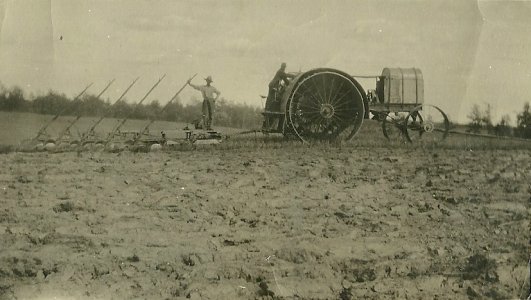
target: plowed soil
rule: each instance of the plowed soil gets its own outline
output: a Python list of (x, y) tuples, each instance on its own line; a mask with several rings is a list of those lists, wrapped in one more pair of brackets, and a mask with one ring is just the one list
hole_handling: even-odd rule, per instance
[(487, 298), (500, 299), (524, 297), (528, 285), (529, 223), (531, 196), (531, 150), (468, 150), (373, 147), (293, 146), (288, 149), (280, 144), (263, 149), (244, 146), (233, 149), (182, 151), (165, 151), (154, 153), (108, 152), (56, 153), (13, 153), (0, 155), (0, 298), (5, 299), (304, 299), (449, 299)]

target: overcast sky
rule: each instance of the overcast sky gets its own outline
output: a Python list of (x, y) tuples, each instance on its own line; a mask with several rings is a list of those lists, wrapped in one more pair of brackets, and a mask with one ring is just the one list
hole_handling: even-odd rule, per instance
[[(94, 82), (92, 93), (98, 93), (110, 79), (117, 78), (113, 88), (106, 94), (113, 102), (135, 77), (142, 76), (128, 97), (128, 102), (137, 102), (162, 74), (168, 75), (147, 101), (157, 99), (163, 104), (181, 87), (190, 75), (198, 73), (195, 83), (204, 83), (203, 78), (211, 74), (222, 96), (230, 100), (261, 106), (260, 94), (266, 94), (269, 81), (282, 61), (288, 64), (288, 71), (306, 70), (318, 67), (334, 67), (354, 75), (379, 75), (384, 67), (417, 67), (423, 71), (425, 82), (425, 102), (440, 106), (454, 120), (464, 122), (472, 104), (491, 103), (496, 117), (509, 113), (515, 122), (515, 115), (531, 97), (531, 1), (373, 1), (276, 0), (269, 1), (83, 0), (0, 0), (1, 35), (0, 40), (0, 80), (5, 86), (18, 85), (35, 94), (43, 94), (50, 88), (73, 96), (90, 82)], [(359, 80), (365, 90), (374, 88), (374, 80)], [(182, 100), (198, 94), (193, 89), (184, 89)]]

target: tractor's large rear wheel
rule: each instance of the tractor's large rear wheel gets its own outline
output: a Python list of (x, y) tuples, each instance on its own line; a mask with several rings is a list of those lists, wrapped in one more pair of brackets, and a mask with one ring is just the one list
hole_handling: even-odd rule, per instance
[(365, 114), (364, 97), (363, 91), (353, 78), (342, 72), (332, 69), (316, 69), (296, 78), (287, 102), (287, 111), (289, 124), (296, 135), (303, 141), (318, 140), (330, 140), (334, 139), (351, 140), (360, 128)]

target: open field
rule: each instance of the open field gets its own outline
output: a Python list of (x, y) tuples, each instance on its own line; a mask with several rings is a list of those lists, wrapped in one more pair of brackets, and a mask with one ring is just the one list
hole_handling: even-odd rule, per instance
[[(531, 140), (526, 141), (501, 138), (489, 138), (451, 134), (444, 142), (438, 145), (417, 143), (413, 144), (408, 144), (401, 141), (389, 141), (382, 135), (381, 123), (371, 120), (364, 120), (362, 127), (354, 139), (345, 145), (349, 147), (385, 147), (413, 149), (422, 148), (440, 148), (470, 150), (513, 149), (529, 149), (531, 145)], [(0, 111), (0, 145), (8, 145), (15, 146), (25, 140), (33, 138), (42, 126), (52, 119), (53, 115), (42, 115), (30, 113), (10, 113)], [(240, 136), (236, 134), (245, 130), (240, 129), (217, 127), (215, 129), (231, 137), (234, 142), (227, 142), (217, 148), (251, 147), (256, 148), (267, 147), (271, 141), (289, 142), (290, 146), (299, 144), (297, 140), (285, 141), (278, 135), (265, 136), (259, 133)], [(157, 135), (163, 130), (167, 133), (168, 137), (181, 139), (186, 136), (182, 129), (189, 124), (161, 121), (157, 121), (149, 128), (152, 134)], [(55, 138), (75, 117), (68, 116), (59, 118), (48, 127), (47, 132), (50, 138)], [(94, 117), (83, 117), (71, 129), (72, 138), (77, 138), (82, 133), (86, 132), (98, 118)], [(95, 129), (96, 134), (101, 137), (105, 137), (119, 121), (118, 119), (106, 118)], [(122, 131), (139, 131), (150, 122), (146, 120), (129, 120), (122, 126)], [(462, 127), (456, 130), (464, 132)]]
[[(253, 135), (227, 141), (215, 147), (184, 151), (164, 151), (153, 153), (120, 152), (10, 153), (0, 156), (0, 299), (249, 299), (467, 299), (471, 298), (512, 299), (523, 298), (528, 287), (529, 225), (531, 197), (531, 150), (526, 143), (471, 137), (453, 136), (443, 145), (405, 145), (385, 141), (376, 122), (368, 121), (352, 143), (304, 145), (298, 142)], [(15, 138), (2, 127), (2, 143), (32, 136), (43, 121), (37, 122), (29, 129), (18, 131)], [(133, 121), (131, 129), (137, 129), (146, 121)]]

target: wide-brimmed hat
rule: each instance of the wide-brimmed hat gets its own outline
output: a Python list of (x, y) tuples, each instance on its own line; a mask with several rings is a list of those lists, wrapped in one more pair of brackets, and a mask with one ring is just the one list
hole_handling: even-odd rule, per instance
[(213, 81), (211, 76), (207, 76), (209, 77), (203, 78), (208, 82), (213, 82)]

